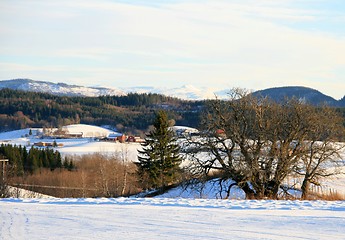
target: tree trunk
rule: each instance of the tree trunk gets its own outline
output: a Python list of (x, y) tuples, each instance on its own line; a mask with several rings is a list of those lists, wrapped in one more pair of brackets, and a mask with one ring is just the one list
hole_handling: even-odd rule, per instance
[(301, 187), (302, 193), (302, 194), (301, 198), (303, 199), (307, 199), (309, 192), (310, 183), (308, 179), (308, 176), (307, 173), (304, 179)]
[(124, 170), (123, 179), (123, 186), (121, 192), (121, 196), (124, 196), (125, 194), (126, 187), (127, 183), (127, 170), (125, 166)]
[(273, 181), (269, 181), (267, 188), (266, 186), (267, 193), (267, 197), (271, 198), (272, 199), (278, 199), (278, 193), (281, 183), (278, 181), (271, 180)]

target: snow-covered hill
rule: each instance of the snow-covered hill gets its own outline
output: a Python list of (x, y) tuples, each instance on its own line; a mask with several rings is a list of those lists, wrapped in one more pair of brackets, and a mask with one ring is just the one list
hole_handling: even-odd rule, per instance
[(63, 83), (55, 83), (44, 81), (37, 81), (29, 79), (15, 79), (13, 80), (8, 80), (0, 81), (0, 89), (7, 88), (18, 90), (38, 92), (48, 93), (58, 95), (65, 96), (63, 95), (70, 96), (86, 96), (91, 97), (105, 95), (125, 95), (125, 92), (119, 89), (111, 88), (87, 87), (82, 86), (70, 85)]
[(218, 91), (214, 89), (210, 88), (200, 88), (193, 86), (189, 85), (185, 85), (179, 88), (160, 88), (144, 86), (130, 87), (126, 88), (122, 87), (117, 88), (93, 87), (86, 87), (82, 86), (70, 85), (63, 83), (54, 83), (46, 81), (37, 81), (29, 79), (16, 79), (12, 80), (8, 80), (0, 81), (0, 89), (7, 88), (18, 90), (48, 93), (63, 96), (85, 96), (92, 97), (104, 95), (112, 95), (121, 96), (125, 95), (129, 93), (156, 93), (188, 100), (192, 100), (211, 99), (216, 97), (223, 98), (226, 96), (226, 91)]
[(116, 132), (112, 132), (111, 130), (101, 127), (91, 125), (83, 124), (71, 124), (73, 125), (69, 125), (62, 127), (62, 131), (64, 131), (70, 134), (81, 134), (83, 138), (92, 137), (106, 137), (110, 134), (114, 134)]

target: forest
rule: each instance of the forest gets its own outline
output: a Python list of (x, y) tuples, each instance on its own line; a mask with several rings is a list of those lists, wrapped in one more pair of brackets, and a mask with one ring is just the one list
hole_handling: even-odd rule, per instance
[(32, 174), (37, 172), (44, 168), (49, 169), (52, 171), (58, 168), (63, 168), (71, 170), (75, 167), (73, 162), (67, 158), (63, 161), (61, 156), (59, 152), (54, 150), (50, 148), (38, 149), (40, 148), (30, 148), (29, 150), (24, 146), (15, 146), (11, 145), (1, 144), (0, 147), (0, 159), (7, 158), (11, 167), (10, 175), (15, 176), (22, 176), (28, 173)]
[(81, 123), (95, 125), (99, 126), (106, 125), (116, 128), (120, 131), (130, 132), (137, 130), (145, 131), (153, 121), (155, 112), (159, 109), (163, 109), (168, 112), (169, 118), (174, 120), (177, 125), (187, 125), (193, 127), (198, 127), (200, 120), (200, 113), (205, 105), (205, 101), (188, 101), (157, 94), (143, 94), (131, 93), (125, 96), (76, 97), (57, 96), (44, 93), (37, 93), (6, 89), (0, 90), (0, 131), (6, 131), (31, 127), (60, 127), (65, 125)]

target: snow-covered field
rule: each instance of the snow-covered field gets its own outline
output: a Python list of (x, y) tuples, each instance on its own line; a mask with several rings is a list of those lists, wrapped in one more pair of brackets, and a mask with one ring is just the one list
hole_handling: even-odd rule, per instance
[(243, 200), (198, 200), (155, 198), (148, 199), (140, 198), (129, 198), (106, 199), (0, 199), (0, 239), (333, 239), (344, 239), (345, 233), (345, 201), (326, 202), (322, 201), (265, 201)]
[(95, 141), (93, 136), (106, 136), (114, 131), (94, 126), (82, 124), (77, 124), (75, 125), (70, 125), (66, 127), (70, 132), (77, 133), (83, 133), (86, 137), (81, 138), (63, 139), (42, 138), (38, 137), (43, 130), (39, 128), (31, 128), (32, 135), (29, 135), (30, 128), (13, 131), (0, 133), (0, 144), (9, 144), (26, 146), (28, 150), (36, 143), (40, 142), (53, 143), (54, 141), (62, 146), (54, 148), (54, 149), (60, 152), (63, 156), (70, 155), (80, 155), (98, 153), (110, 155), (119, 154), (124, 155), (128, 159), (135, 161), (137, 158), (137, 149), (141, 148), (140, 143), (130, 143), (108, 142)]

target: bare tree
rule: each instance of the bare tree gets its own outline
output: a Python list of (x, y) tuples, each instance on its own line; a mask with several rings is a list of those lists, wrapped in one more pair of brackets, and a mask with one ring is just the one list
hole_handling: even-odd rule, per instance
[[(249, 197), (261, 198), (265, 197), (276, 198), (280, 187), (283, 181), (296, 167), (302, 158), (310, 155), (311, 151), (304, 144), (309, 141), (313, 133), (318, 126), (315, 121), (316, 117), (324, 117), (317, 114), (316, 108), (304, 104), (295, 99), (287, 100), (282, 105), (265, 98), (256, 98), (248, 92), (240, 89), (235, 89), (231, 92), (229, 101), (214, 100), (205, 116), (203, 134), (201, 140), (190, 142), (187, 148), (189, 159), (193, 162), (191, 172), (208, 175), (215, 171), (222, 174), (223, 178), (231, 178), (237, 182), (239, 186), (243, 188)], [(332, 150), (337, 152), (337, 148)]]
[(311, 130), (308, 135), (308, 141), (304, 141), (304, 148), (306, 148), (306, 153), (300, 159), (299, 163), (295, 167), (295, 172), (303, 177), (303, 180), (301, 188), (302, 192), (302, 198), (307, 199), (309, 194), (310, 184), (320, 186), (321, 184), (320, 180), (322, 179), (339, 173), (338, 166), (344, 164), (344, 162), (339, 160), (341, 158), (339, 152), (345, 147), (343, 143), (336, 142), (344, 136), (343, 118), (335, 111), (336, 110), (325, 106), (321, 108), (314, 108), (308, 111), (309, 113)]
[(127, 147), (123, 147), (120, 153), (120, 157), (119, 157), (121, 160), (123, 170), (122, 185), (121, 192), (121, 196), (124, 196), (126, 192), (127, 184), (128, 168), (128, 164), (130, 160), (129, 159), (128, 154), (129, 156), (129, 151)]

